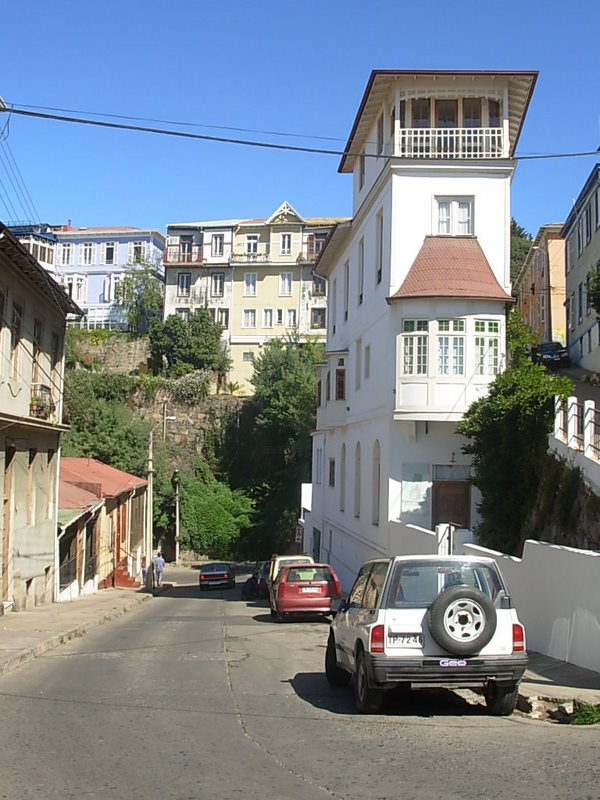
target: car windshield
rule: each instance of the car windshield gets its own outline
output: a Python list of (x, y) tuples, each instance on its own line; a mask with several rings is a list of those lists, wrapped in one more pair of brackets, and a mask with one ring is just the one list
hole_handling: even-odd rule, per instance
[(539, 351), (543, 353), (548, 352), (546, 353), (551, 353), (557, 351), (563, 347), (558, 343), (544, 343), (539, 345)]
[(456, 585), (466, 585), (478, 589), (493, 601), (504, 588), (499, 575), (493, 564), (474, 562), (453, 562), (429, 560), (425, 561), (398, 562), (394, 568), (387, 593), (386, 602), (388, 608), (407, 606), (429, 606), (438, 593)]
[(312, 581), (329, 582), (333, 582), (333, 577), (331, 571), (325, 567), (314, 567), (311, 565), (300, 567), (292, 567), (288, 569), (287, 576), (285, 579), (287, 582)]

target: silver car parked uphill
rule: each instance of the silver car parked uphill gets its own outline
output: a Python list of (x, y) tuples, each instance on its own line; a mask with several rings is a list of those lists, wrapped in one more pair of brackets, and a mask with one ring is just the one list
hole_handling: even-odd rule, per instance
[(525, 643), (525, 633), (494, 559), (476, 557), (421, 555), (375, 559), (362, 565), (348, 598), (331, 623), (326, 653), (325, 670), (328, 682), (335, 687), (347, 685), (353, 676), (356, 709), (362, 713), (378, 713), (386, 691), (398, 687), (483, 687), (488, 711), (494, 715), (511, 715), (518, 700), (518, 686), (528, 662)]

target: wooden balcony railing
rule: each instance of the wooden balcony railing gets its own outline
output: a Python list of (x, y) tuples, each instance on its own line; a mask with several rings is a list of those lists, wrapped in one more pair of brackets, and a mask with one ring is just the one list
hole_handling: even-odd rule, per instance
[(191, 264), (201, 265), (204, 261), (202, 249), (202, 245), (195, 245), (190, 248), (177, 245), (169, 245), (165, 248), (163, 260), (164, 264)]

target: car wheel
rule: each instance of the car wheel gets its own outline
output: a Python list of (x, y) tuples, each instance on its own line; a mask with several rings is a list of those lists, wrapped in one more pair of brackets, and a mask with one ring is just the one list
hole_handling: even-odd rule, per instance
[(490, 714), (496, 716), (510, 716), (515, 709), (518, 701), (518, 684), (511, 684), (503, 686), (496, 685), (495, 683), (491, 682), (487, 684), (485, 691), (485, 698), (487, 707)]
[(349, 682), (351, 677), (350, 673), (338, 666), (337, 661), (334, 636), (330, 632), (327, 645), (325, 659), (325, 670), (326, 678), (329, 684), (334, 687), (341, 687), (346, 686)]
[(429, 630), (436, 643), (449, 652), (458, 655), (469, 655), (479, 652), (491, 639), (495, 632), (497, 620), (494, 606), (490, 599), (474, 587), (459, 585), (450, 588), (440, 593), (433, 601), (428, 611)]
[(355, 704), (356, 708), (359, 713), (369, 714), (378, 713), (381, 709), (384, 693), (382, 689), (373, 688), (369, 685), (366, 659), (364, 651), (361, 650), (358, 654), (356, 663), (355, 686)]

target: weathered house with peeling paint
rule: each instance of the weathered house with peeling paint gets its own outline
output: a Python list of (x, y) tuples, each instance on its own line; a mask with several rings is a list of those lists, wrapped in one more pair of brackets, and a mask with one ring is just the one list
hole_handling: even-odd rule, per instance
[(4, 225), (0, 222), (0, 484), (4, 501), (0, 521), (0, 611), (23, 609), (54, 600), (54, 574), (57, 519), (58, 468), (61, 434), (67, 429), (62, 423), (65, 323), (67, 314), (80, 314), (81, 310)]

